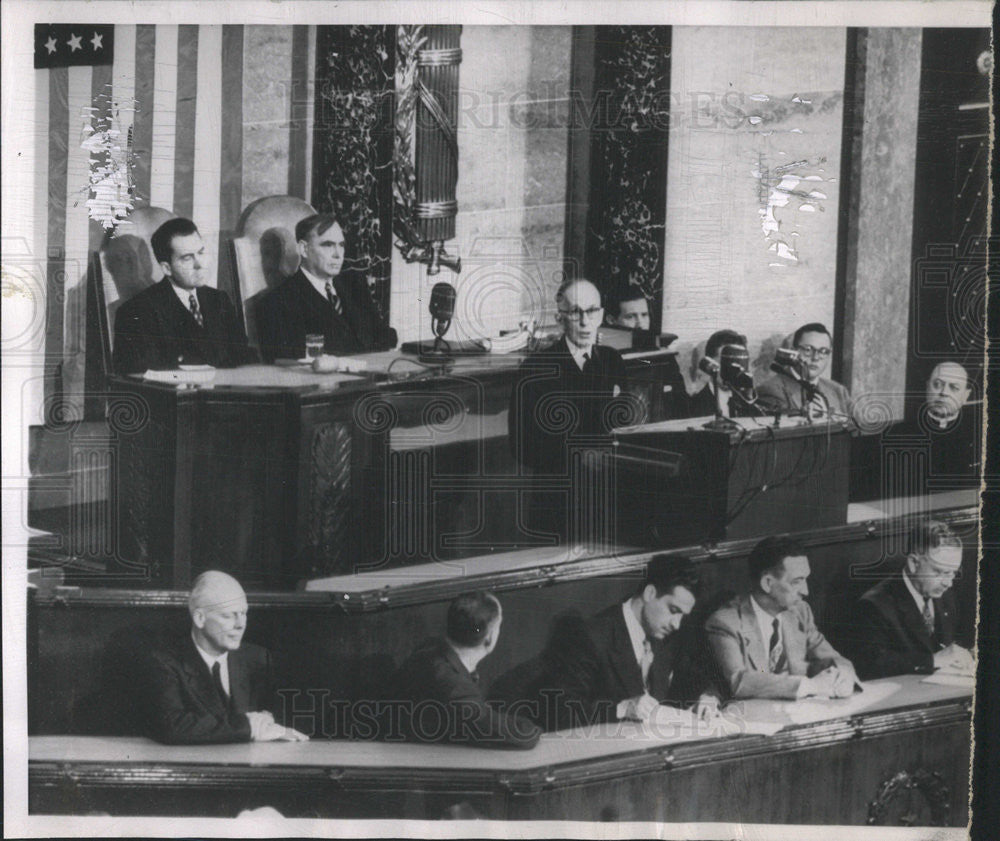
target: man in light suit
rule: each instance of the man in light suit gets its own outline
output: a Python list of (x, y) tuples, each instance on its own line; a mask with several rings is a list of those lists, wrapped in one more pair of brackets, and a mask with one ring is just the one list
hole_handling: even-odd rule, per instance
[(732, 698), (796, 699), (811, 696), (826, 697), (847, 697), (853, 693), (857, 680), (853, 665), (833, 648), (816, 626), (810, 607), (803, 599), (808, 593), (809, 562), (801, 545), (788, 537), (768, 537), (756, 545), (748, 560), (752, 588), (750, 592), (736, 597), (709, 617), (705, 629), (724, 688)]
[(166, 744), (204, 744), (255, 741), (301, 741), (309, 738), (296, 730), (279, 725), (264, 707), (272, 701), (271, 655), (264, 649), (252, 644), (241, 645), (247, 617), (247, 600), (242, 588), (234, 578), (223, 572), (207, 570), (196, 578), (189, 597), (190, 633), (153, 653), (138, 674), (140, 696), (149, 735)]
[(770, 411), (785, 414), (803, 414), (807, 412), (813, 417), (825, 417), (832, 414), (850, 417), (852, 409), (851, 395), (843, 385), (822, 376), (829, 366), (832, 354), (832, 337), (828, 329), (821, 323), (809, 323), (798, 328), (793, 335), (792, 346), (799, 354), (803, 368), (803, 379), (809, 388), (814, 389), (814, 397), (803, 402), (804, 389), (802, 383), (785, 374), (776, 373), (762, 383), (757, 389), (760, 403)]
[(394, 700), (402, 703), (401, 729), (413, 741), (462, 743), (485, 747), (529, 749), (537, 745), (541, 730), (529, 720), (487, 705), (479, 680), (477, 665), (493, 651), (499, 638), (502, 615), (500, 603), (492, 594), (479, 591), (460, 595), (448, 607), (445, 636), (430, 639), (421, 644), (402, 665), (396, 674)]
[(297, 272), (262, 297), (258, 304), (257, 319), (262, 355), (267, 363), (282, 358), (298, 359), (305, 356), (305, 339), (308, 334), (324, 335), (324, 352), (333, 355), (348, 355), (392, 348), (396, 343), (396, 332), (385, 324), (378, 313), (364, 278), (342, 272), (346, 250), (344, 233), (335, 216), (331, 214), (315, 214), (300, 221), (294, 230), (301, 262)]
[(662, 702), (677, 706), (692, 705), (697, 716), (708, 719), (715, 715), (720, 697), (694, 662), (700, 657), (689, 627), (681, 632), (682, 622), (695, 606), (698, 583), (697, 571), (690, 559), (661, 555), (651, 559), (641, 586), (632, 597), (614, 604), (585, 621), (561, 617), (542, 656), (542, 675), (530, 694), (539, 696), (539, 708), (548, 729), (561, 729), (619, 720), (647, 721)]
[(162, 224), (150, 238), (153, 252), (165, 275), (161, 281), (147, 288), (121, 305), (115, 315), (113, 365), (118, 374), (141, 373), (151, 369), (174, 369), (180, 363), (231, 367), (255, 361), (233, 305), (226, 294), (207, 285), (210, 263), (197, 228), (190, 219), (174, 218)]
[(902, 571), (882, 581), (865, 593), (857, 605), (852, 631), (855, 641), (855, 660), (862, 678), (869, 679), (909, 673), (931, 673), (938, 668), (971, 673), (974, 666), (973, 654), (956, 643), (956, 608), (951, 586), (962, 565), (962, 542), (944, 522), (924, 521), (910, 532), (907, 558)]

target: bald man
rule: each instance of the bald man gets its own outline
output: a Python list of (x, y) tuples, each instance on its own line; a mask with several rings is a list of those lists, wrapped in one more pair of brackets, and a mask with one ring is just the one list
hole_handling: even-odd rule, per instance
[(957, 418), (971, 395), (971, 387), (967, 370), (959, 363), (948, 361), (939, 364), (934, 368), (926, 384), (926, 403), (931, 420), (943, 428), (952, 424)]
[[(622, 394), (626, 384), (625, 364), (617, 350), (595, 344), (604, 313), (600, 292), (590, 281), (578, 279), (564, 283), (556, 294), (557, 318), (565, 333), (553, 346), (530, 354), (524, 362), (511, 396), (509, 418), (509, 439), (514, 456), (536, 475), (546, 477), (550, 486), (556, 481), (569, 482), (574, 449), (610, 446), (610, 431), (613, 425), (639, 422), (631, 417), (634, 399)], [(550, 535), (567, 533), (567, 494), (564, 486), (554, 492), (534, 492), (529, 508), (528, 522), (534, 528)]]
[(187, 602), (192, 623), (189, 633), (161, 650), (152, 653), (144, 679), (143, 694), (149, 733), (156, 740), (169, 744), (204, 744), (255, 741), (299, 741), (308, 739), (304, 734), (276, 723), (271, 712), (265, 709), (273, 693), (270, 656), (266, 650), (253, 644), (242, 645), (248, 609), (246, 596), (240, 584), (228, 574), (218, 571), (206, 571), (196, 578)]

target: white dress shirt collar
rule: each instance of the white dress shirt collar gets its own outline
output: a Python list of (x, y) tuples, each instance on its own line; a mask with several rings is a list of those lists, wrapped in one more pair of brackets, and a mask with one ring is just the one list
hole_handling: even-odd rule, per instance
[[(181, 303), (186, 310), (191, 311), (190, 302), (190, 297), (192, 294), (196, 294), (197, 289), (185, 289), (177, 285), (171, 280), (169, 282), (171, 287)], [(200, 299), (199, 301), (199, 308), (200, 306)]]
[[(761, 607), (752, 594), (750, 599), (766, 650), (769, 648), (771, 635), (773, 634), (773, 622), (779, 616), (773, 616)], [(779, 640), (782, 636), (780, 621), (779, 622)]]
[[(925, 603), (925, 598), (915, 587), (908, 574), (907, 570), (903, 569), (903, 580), (907, 588), (914, 600), (921, 615), (923, 615)], [(934, 617), (934, 605), (932, 599), (930, 605), (931, 616)]]
[(582, 348), (576, 345), (567, 338), (566, 343), (568, 349), (581, 372), (586, 361), (585, 356), (593, 357), (594, 345), (587, 348)]
[(228, 651), (218, 656), (213, 656), (202, 649), (198, 644), (192, 631), (192, 640), (199, 655), (206, 665), (210, 672), (217, 661), (220, 665), (220, 675), (222, 684), (227, 694), (231, 694), (229, 684), (228, 661)]
[(628, 632), (637, 663), (641, 666), (644, 653), (644, 643), (647, 637), (637, 617), (633, 608), (633, 599), (629, 598), (623, 603), (622, 607), (626, 628)]
[[(321, 279), (307, 270), (304, 266), (299, 266), (302, 273), (310, 283), (322, 297), (327, 298), (326, 286), (327, 282)], [(328, 281), (332, 284), (333, 280)]]

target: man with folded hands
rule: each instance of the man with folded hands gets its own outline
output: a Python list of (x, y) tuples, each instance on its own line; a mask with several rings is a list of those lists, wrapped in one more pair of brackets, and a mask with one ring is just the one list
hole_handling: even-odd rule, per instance
[(808, 594), (809, 561), (803, 548), (796, 540), (782, 536), (772, 536), (758, 542), (748, 559), (751, 592), (736, 597), (713, 613), (706, 622), (705, 628), (723, 686), (730, 696), (737, 699), (760, 698), (793, 700), (808, 697), (848, 697), (856, 690), (857, 678), (852, 663), (836, 651), (816, 626), (811, 609), (804, 599)]
[(156, 740), (169, 744), (202, 744), (259, 741), (305, 741), (306, 735), (277, 723), (265, 706), (271, 702), (273, 691), (270, 654), (264, 649), (253, 644), (241, 644), (247, 621), (247, 600), (241, 585), (227, 573), (207, 570), (196, 578), (189, 597), (190, 632), (166, 647), (153, 652), (139, 675), (140, 690), (148, 732)]

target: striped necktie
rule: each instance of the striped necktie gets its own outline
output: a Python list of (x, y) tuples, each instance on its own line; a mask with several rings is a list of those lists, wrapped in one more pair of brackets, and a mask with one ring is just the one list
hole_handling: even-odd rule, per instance
[(192, 291), (189, 296), (189, 308), (196, 322), (199, 327), (204, 327), (204, 320), (198, 302), (196, 294)]
[(781, 669), (784, 652), (780, 632), (780, 624), (779, 619), (775, 617), (772, 623), (773, 631), (770, 639), (769, 646), (768, 669), (770, 673), (779, 673)]
[(654, 659), (650, 640), (646, 637), (643, 641), (643, 651), (642, 658), (640, 662), (640, 667), (644, 689), (649, 690), (649, 675), (652, 663)]
[(219, 662), (215, 661), (212, 666), (212, 675), (213, 683), (222, 701), (224, 706), (228, 707), (230, 700), (230, 695), (226, 692), (221, 679), (221, 666)]
[(929, 636), (933, 637), (935, 632), (935, 621), (933, 607), (931, 598), (925, 598), (922, 616), (925, 627)]
[(343, 315), (343, 307), (331, 281), (327, 281), (325, 286), (327, 297), (334, 311), (338, 315)]

